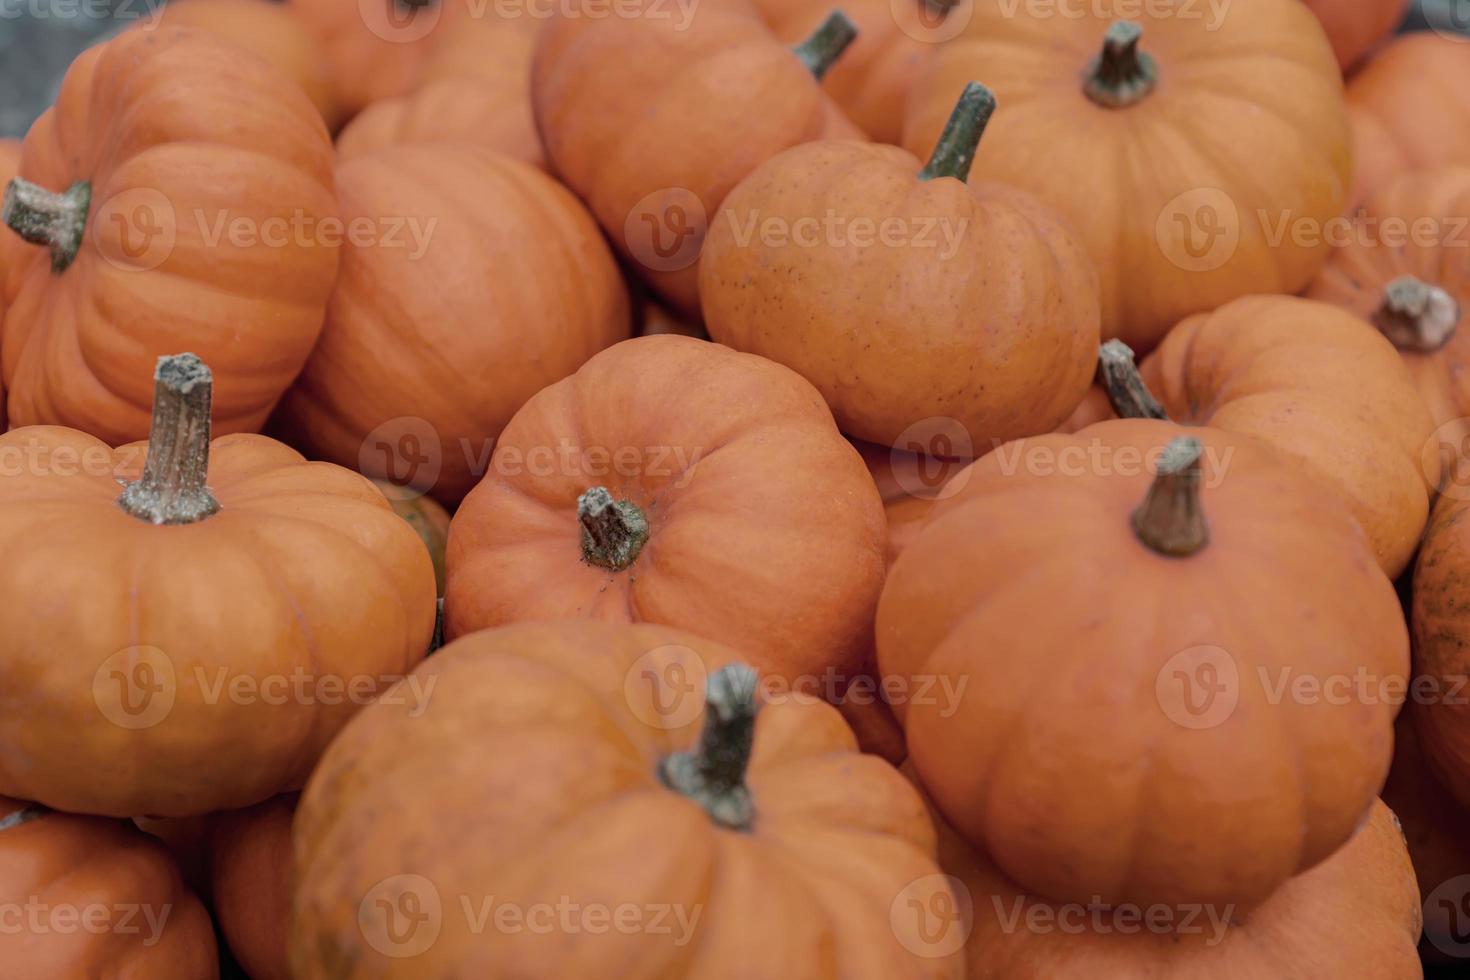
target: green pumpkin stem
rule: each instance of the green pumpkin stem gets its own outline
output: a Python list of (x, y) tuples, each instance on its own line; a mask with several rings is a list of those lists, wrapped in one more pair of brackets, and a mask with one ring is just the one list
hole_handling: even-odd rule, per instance
[(660, 767), (660, 777), (666, 785), (702, 806), (714, 822), (723, 827), (740, 831), (749, 830), (753, 822), (754, 806), (745, 778), (753, 747), (755, 723), (760, 706), (757, 671), (744, 664), (736, 663), (724, 667), (709, 677), (706, 686), (706, 708), (698, 747), (691, 752), (677, 753), (664, 759)]
[(1167, 419), (1166, 412), (1147, 387), (1137, 367), (1133, 350), (1121, 340), (1113, 339), (1101, 344), (1095, 379), (1104, 389), (1115, 413), (1122, 419)]
[(858, 31), (853, 21), (840, 10), (834, 10), (809, 38), (793, 48), (795, 54), (817, 80), (821, 81), (840, 56), (857, 37)]
[(0, 817), (0, 831), (9, 830), (45, 816), (52, 812), (49, 808), (39, 804), (23, 804), (17, 809)]
[(1444, 347), (1454, 335), (1460, 320), (1461, 311), (1459, 302), (1445, 290), (1411, 276), (1401, 276), (1385, 286), (1383, 302), (1371, 317), (1373, 323), (1399, 350), (1414, 353), (1431, 353)]
[(6, 187), (0, 211), (0, 217), (8, 227), (28, 243), (48, 246), (53, 272), (61, 273), (74, 261), (81, 247), (91, 200), (91, 185), (87, 182), (77, 182), (63, 192), (54, 193), (16, 176)]
[(591, 564), (614, 571), (622, 571), (633, 564), (648, 538), (649, 529), (646, 517), (640, 508), (628, 501), (616, 501), (605, 487), (592, 487), (578, 498), (577, 516), (582, 528), (582, 546), (584, 559)]
[(194, 353), (159, 358), (155, 375), (155, 394), (148, 448), (141, 479), (126, 485), (118, 501), (125, 512), (154, 524), (186, 524), (205, 519), (221, 508), (206, 485), (211, 430), (212, 372)]
[(941, 177), (953, 177), (963, 182), (967, 181), (980, 140), (997, 106), (993, 92), (979, 82), (969, 82), (963, 91), (928, 162), (919, 173), (919, 179), (926, 181)]
[(1109, 108), (1124, 108), (1139, 102), (1153, 90), (1158, 80), (1158, 68), (1154, 59), (1138, 47), (1142, 29), (1136, 22), (1123, 20), (1112, 23), (1106, 33), (1102, 51), (1088, 66), (1083, 88), (1086, 95), (1097, 104)]
[(1168, 557), (1186, 557), (1196, 554), (1208, 544), (1209, 533), (1200, 498), (1202, 443), (1193, 437), (1180, 437), (1171, 441), (1165, 449), (1157, 468), (1156, 475), (1143, 502), (1132, 514), (1132, 525), (1139, 540), (1158, 554)]

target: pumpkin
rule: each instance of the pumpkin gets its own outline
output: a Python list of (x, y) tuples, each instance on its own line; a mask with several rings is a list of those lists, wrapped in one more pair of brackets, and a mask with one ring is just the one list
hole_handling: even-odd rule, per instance
[(571, 373), (593, 354), (631, 334), (631, 317), (625, 287), (597, 226), (568, 191), (537, 169), (477, 147), (413, 145), (393, 147), (341, 164), (337, 175), (344, 220), (378, 228), (378, 237), (344, 246), (341, 272), (330, 300), (321, 340), (283, 403), (279, 419), (289, 441), (312, 454), (456, 503), (479, 481), (498, 433), (531, 394)]
[(168, 850), (190, 890), (203, 895), (208, 889), (207, 851), (212, 815), (206, 814), (181, 818), (137, 816), (132, 819), (137, 828), (162, 842)]
[(674, 314), (652, 299), (644, 298), (641, 304), (642, 320), (639, 330), (639, 336), (674, 334), (705, 340), (709, 339), (702, 322), (686, 320)]
[(144, 438), (148, 434), (151, 372), (156, 358), (191, 347), (212, 364), (218, 377), (217, 428), (223, 433), (258, 430), (313, 348), (337, 270), (338, 249), (329, 229), (337, 219), (328, 136), (320, 116), (294, 83), (212, 35), (162, 28), (127, 32), (80, 55), (65, 76), (57, 103), (36, 122), (26, 138), (21, 170), (6, 190), (3, 235), (35, 243), (7, 253), (9, 305), (3, 328), (3, 373), (12, 425), (54, 424), (77, 428), (113, 444)]
[[(432, 566), (423, 545), (366, 478), (327, 463), (308, 463), (293, 449), (264, 437), (240, 433), (209, 442), (210, 372), (194, 355), (160, 360), (151, 440), (113, 450), (90, 435), (58, 427), (20, 427), (0, 436), (0, 457), (26, 461), (0, 474), (0, 544), (11, 557), (0, 570), (0, 587), (14, 613), (0, 638), (0, 792), (76, 812), (181, 817), (251, 805), (279, 792), (299, 788), (321, 750), (356, 708), (411, 668), (426, 652), (436, 615)], [(23, 542), (44, 527), (47, 546), (35, 549)], [(85, 595), (89, 614), (78, 617), (76, 603)]]
[(1427, 520), (1430, 498), (1440, 475), (1438, 456), (1423, 450), (1433, 444), (1434, 422), (1390, 343), (1376, 330), (1343, 311), (1324, 303), (1291, 297), (1244, 297), (1213, 312), (1184, 320), (1142, 366), (1143, 399), (1159, 398), (1152, 406), (1122, 405), (1125, 417), (1167, 417), (1180, 424), (1212, 426), (1257, 439), (1279, 451), (1345, 501), (1368, 536), (1381, 567), (1392, 578), (1408, 566)]
[(1341, 68), (1345, 72), (1352, 68), (1380, 41), (1389, 36), (1404, 19), (1409, 6), (1409, 0), (1303, 0), (1321, 22)]
[(295, 793), (276, 797), (246, 809), (218, 814), (214, 820), (209, 845), (212, 903), (216, 919), (230, 949), (251, 980), (292, 980), (286, 956), (291, 902), (292, 820), (296, 805)]
[(1466, 607), (1463, 595), (1470, 535), (1467, 514), (1470, 498), (1460, 492), (1441, 495), (1428, 526), (1414, 571), (1411, 619), (1415, 642), (1416, 683), (1425, 684), (1433, 696), (1417, 698), (1411, 707), (1423, 753), (1440, 780), (1462, 807), (1470, 808), (1470, 691), (1464, 681), (1470, 674), (1470, 653), (1464, 638)]
[(140, 30), (176, 27), (195, 29), (228, 39), (266, 62), (298, 85), (320, 112), (328, 129), (335, 130), (345, 118), (330, 71), (319, 55), (313, 38), (291, 12), (273, 0), (171, 0), (157, 14), (140, 24)]
[(852, 141), (815, 142), (789, 149), (761, 165), (729, 194), (706, 240), (699, 272), (705, 324), (715, 341), (776, 360), (803, 375), (822, 392), (845, 434), (890, 446), (937, 418), (948, 420), (974, 444), (987, 446), (1050, 430), (1065, 419), (1087, 392), (1093, 374), (1099, 333), (1096, 274), (1082, 249), (1063, 224), (1029, 197), (1000, 185), (964, 186), (970, 161), (995, 104), (987, 88), (968, 85), (927, 165), (900, 148)]
[(417, 717), (385, 701), (368, 707), (332, 746), (302, 797), (297, 816), (291, 962), (297, 980), (361, 977), (471, 976), (488, 980), (604, 976), (844, 978), (960, 978), (960, 957), (916, 954), (917, 937), (892, 928), (890, 907), (918, 880), (953, 902), (933, 861), (934, 831), (918, 795), (894, 768), (859, 752), (836, 711), (816, 700), (778, 695), (762, 706), (758, 675), (726, 647), (658, 626), (565, 622), (527, 624), (474, 634), (449, 645), (414, 673), (435, 692)]
[(404, 143), (457, 143), (487, 147), (540, 167), (545, 164), (530, 105), (530, 61), (540, 21), (524, 18), (490, 18), (470, 21), (439, 41), (420, 73), (418, 85), (405, 95), (376, 102), (361, 113), (343, 132), (337, 142), (338, 158), (350, 159), (389, 145)]
[(1008, 0), (975, 0), (963, 33), (940, 47), (921, 71), (910, 95), (903, 144), (914, 153), (927, 153), (944, 126), (956, 92), (974, 77), (992, 87), (1001, 106), (974, 161), (973, 179), (999, 181), (1029, 192), (1074, 226), (1100, 275), (1103, 334), (1147, 353), (1179, 319), (1251, 293), (1296, 292), (1306, 285), (1328, 257), (1328, 243), (1293, 233), (1298, 226), (1319, 227), (1342, 212), (1351, 174), (1349, 134), (1338, 68), (1318, 23), (1299, 0), (1234, 0), (1216, 13), (1184, 17), (1172, 4), (1143, 4), (1139, 21), (1111, 21), (1110, 5), (1079, 5), (1075, 16), (1042, 15)]
[(1374, 54), (1350, 80), (1345, 92), (1352, 125), (1355, 166), (1352, 202), (1361, 202), (1398, 173), (1463, 163), (1470, 155), (1470, 93), (1463, 95), (1470, 72), (1470, 50), (1462, 38), (1425, 30), (1398, 36)]
[[(0, 139), (0, 187), (8, 185), (11, 179), (16, 176), (20, 166), (22, 143), (18, 140)], [(7, 294), (7, 256), (23, 247), (23, 243), (18, 243), (7, 235), (0, 233), (0, 322), (3, 322), (4, 304)]]
[(445, 582), (444, 562), (450, 519), (448, 512), (432, 498), (419, 492), (411, 487), (395, 484), (385, 480), (373, 481), (398, 515), (408, 522), (422, 540), (430, 556), (434, 568), (438, 594), (442, 596)]
[(331, 73), (344, 113), (350, 118), (375, 101), (401, 96), (411, 90), (438, 40), (484, 7), (474, 0), (285, 0), (286, 5), (315, 40), (320, 55)]
[(496, 443), (488, 473), (454, 515), (446, 561), (445, 630), (448, 640), (477, 630), (524, 620), (572, 618), (658, 623), (724, 641), (752, 658), (759, 668), (789, 680), (856, 677), (871, 642), (872, 615), (884, 574), (884, 521), (881, 501), (856, 451), (842, 438), (816, 389), (781, 365), (706, 342), (667, 334), (629, 340), (597, 355), (572, 376), (537, 393), (511, 420)]
[[(1373, 691), (1343, 690), (1342, 679), (1406, 680), (1409, 644), (1397, 599), (1353, 517), (1337, 498), (1253, 439), (1210, 428), (1185, 430), (1161, 420), (1103, 422), (1074, 435), (1047, 435), (1002, 446), (951, 479), (952, 489), (890, 570), (876, 616), (880, 671), (911, 684), (947, 678), (960, 697), (895, 702), (916, 770), (947, 820), (1024, 890), (1059, 901), (1092, 904), (1211, 903), (1255, 907), (1289, 878), (1318, 864), (1345, 843), (1365, 816), (1387, 772), (1397, 705)], [(1301, 677), (1322, 687), (1298, 695)]]
[(0, 930), (0, 959), (9, 978), (93, 977), (107, 980), (148, 977), (152, 980), (215, 980), (219, 975), (218, 953), (210, 919), (200, 902), (187, 888), (163, 845), (124, 821), (62, 813), (0, 796), (0, 906), (7, 910), (7, 926)]
[(551, 168), (584, 200), (630, 264), (676, 312), (690, 319), (699, 316), (698, 261), (708, 222), (732, 187), (767, 158), (796, 144), (827, 137), (859, 138), (861, 134), (821, 90), (817, 82), (852, 39), (851, 23), (837, 14), (795, 52), (776, 40), (745, 3), (708, 0), (686, 24), (661, 0), (635, 0), (640, 16), (588, 17), (581, 6), (599, 7), (603, 0), (572, 0), (567, 10), (542, 29), (533, 62), (532, 95), (537, 124)]

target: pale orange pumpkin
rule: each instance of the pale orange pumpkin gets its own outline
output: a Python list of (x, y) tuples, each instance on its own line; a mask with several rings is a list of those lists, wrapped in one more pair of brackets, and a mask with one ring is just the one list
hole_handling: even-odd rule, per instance
[(314, 38), (321, 56), (331, 73), (342, 107), (349, 118), (378, 100), (400, 96), (410, 91), (438, 39), (449, 31), (457, 19), (481, 8), (476, 0), (285, 0), (286, 6)]
[(1403, 20), (1410, 5), (1410, 0), (1303, 0), (1322, 23), (1340, 66), (1346, 74), (1379, 42), (1390, 35)]

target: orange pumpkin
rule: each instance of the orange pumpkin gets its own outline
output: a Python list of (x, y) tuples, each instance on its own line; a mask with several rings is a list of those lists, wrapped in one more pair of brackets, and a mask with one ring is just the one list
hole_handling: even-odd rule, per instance
[[(11, 557), (0, 569), (0, 584), (14, 614), (0, 635), (0, 756), (0, 791), (72, 811), (114, 815), (188, 816), (250, 804), (300, 786), (321, 750), (352, 712), (425, 655), (436, 616), (432, 567), (423, 545), (366, 478), (329, 464), (307, 462), (293, 449), (262, 436), (234, 435), (209, 443), (210, 371), (190, 354), (160, 360), (151, 441), (114, 450), (89, 435), (60, 427), (20, 427), (0, 436), (0, 457), (12, 461), (0, 477), (0, 544)], [(39, 528), (47, 528), (44, 549), (22, 545)], [(75, 596), (88, 596), (89, 615), (76, 615)]]
[(405, 143), (456, 143), (486, 147), (540, 167), (545, 163), (530, 104), (530, 62), (541, 21), (523, 17), (472, 20), (439, 41), (420, 73), (418, 85), (409, 94), (376, 102), (356, 117), (336, 142), (339, 158), (348, 160), (390, 145)]
[(1328, 244), (1294, 233), (1299, 226), (1318, 227), (1341, 213), (1351, 176), (1351, 153), (1339, 71), (1319, 24), (1299, 0), (1239, 0), (1186, 17), (1172, 4), (1138, 4), (1140, 21), (1111, 21), (1108, 4), (1077, 4), (1077, 16), (1044, 15), (1012, 0), (974, 0), (963, 34), (940, 47), (921, 71), (910, 98), (903, 142), (913, 153), (927, 153), (943, 127), (956, 93), (974, 77), (993, 88), (1001, 106), (974, 161), (973, 178), (995, 180), (1028, 191), (1075, 227), (1101, 278), (1103, 336), (1119, 337), (1142, 353), (1152, 348), (1179, 319), (1251, 293), (1296, 292), (1308, 283), (1327, 257)]
[(987, 88), (968, 85), (927, 165), (900, 148), (862, 142), (820, 141), (785, 150), (758, 168), (728, 195), (706, 241), (699, 271), (705, 323), (713, 340), (784, 363), (811, 381), (829, 402), (840, 428), (850, 436), (891, 446), (941, 419), (981, 448), (1053, 429), (1074, 409), (1091, 384), (1099, 335), (1096, 273), (1067, 227), (1027, 196), (1000, 185), (965, 186), (970, 161), (996, 102)]
[[(0, 186), (6, 186), (18, 172), (21, 160), (22, 143), (18, 140), (0, 139)], [(24, 248), (24, 244), (0, 232), (0, 322), (3, 322), (4, 304), (8, 294), (7, 285), (7, 256), (20, 251)]]
[(1425, 535), (1415, 569), (1411, 619), (1415, 641), (1416, 683), (1428, 685), (1429, 695), (1417, 698), (1412, 707), (1423, 752), (1441, 781), (1462, 807), (1470, 808), (1470, 688), (1465, 683), (1470, 674), (1470, 654), (1464, 641), (1467, 615), (1464, 587), (1470, 543), (1470, 521), (1466, 521), (1470, 494), (1455, 492), (1440, 496)]
[(952, 478), (953, 488), (891, 569), (877, 612), (878, 661), (884, 676), (948, 679), (959, 697), (895, 703), (917, 771), (947, 819), (1023, 889), (1061, 901), (1094, 904), (1195, 902), (1255, 906), (1288, 879), (1323, 861), (1345, 842), (1366, 814), (1388, 770), (1396, 703), (1352, 685), (1360, 675), (1385, 685), (1406, 680), (1409, 644), (1397, 598), (1348, 511), (1337, 499), (1256, 441), (1209, 428), (1186, 430), (1160, 420), (1102, 422), (1075, 435), (1048, 435), (1003, 446)]
[(615, 622), (657, 622), (728, 643), (787, 680), (834, 677), (843, 683), (857, 675), (871, 640), (872, 614), (884, 573), (884, 522), (881, 501), (858, 455), (839, 433), (818, 392), (796, 374), (767, 360), (683, 336), (652, 336), (626, 341), (592, 358), (577, 373), (535, 395), (515, 416), (496, 443), (488, 474), (454, 514), (447, 557), (446, 638), (517, 621), (580, 617)]
[(373, 481), (398, 515), (408, 522), (423, 542), (433, 563), (438, 593), (442, 596), (445, 582), (444, 564), (450, 518), (448, 512), (434, 500), (412, 488), (382, 480)]
[(592, 354), (631, 334), (627, 294), (613, 258), (595, 223), (570, 193), (540, 171), (478, 147), (397, 146), (342, 164), (337, 177), (345, 222), (371, 224), (377, 236), (344, 246), (342, 270), (328, 307), (322, 338), (282, 406), (280, 421), (291, 442), (320, 457), (455, 503), (474, 486), (486, 468), (491, 447), (501, 430), (531, 394), (571, 373)]
[(297, 801), (294, 793), (273, 798), (247, 809), (222, 813), (215, 818), (209, 844), (213, 912), (232, 953), (252, 980), (291, 980), (287, 952), (291, 901), (292, 821)]
[(859, 752), (836, 711), (815, 700), (779, 696), (762, 705), (756, 674), (729, 649), (662, 626), (567, 622), (530, 624), (479, 633), (449, 645), (414, 673), (435, 691), (421, 715), (381, 702), (366, 709), (332, 746), (304, 794), (297, 814), (291, 963), (297, 979), (446, 976), (528, 980), (598, 976), (895, 980), (962, 977), (958, 951), (931, 957), (913, 932), (893, 928), (891, 909), (911, 892), (954, 901), (933, 859), (934, 831), (918, 794), (894, 768)]
[(642, 318), (638, 336), (673, 334), (699, 339), (710, 340), (701, 322), (686, 320), (672, 313), (655, 301), (644, 297), (641, 302)]
[(1403, 20), (1409, 6), (1409, 0), (1302, 0), (1316, 15), (1323, 26), (1341, 68), (1345, 72), (1352, 68), (1380, 41), (1389, 36)]
[(1352, 202), (1360, 202), (1400, 173), (1461, 163), (1470, 158), (1470, 96), (1466, 83), (1470, 76), (1470, 49), (1461, 38), (1426, 31), (1400, 35), (1382, 48), (1350, 79), (1345, 92), (1352, 125), (1355, 168)]
[(61, 813), (0, 796), (0, 906), (6, 910), (6, 927), (0, 930), (0, 958), (6, 976), (26, 980), (46, 978), (148, 978), (152, 980), (215, 980), (219, 975), (218, 953), (210, 918), (197, 898), (188, 891), (163, 845), (124, 821)]
[(298, 85), (320, 112), (328, 128), (334, 130), (341, 124), (344, 115), (330, 71), (319, 55), (314, 40), (296, 16), (275, 0), (171, 0), (158, 13), (141, 24), (140, 30), (157, 30), (160, 26), (192, 28), (228, 39), (266, 62)]
[(331, 73), (342, 107), (349, 118), (374, 102), (407, 94), (412, 88), (439, 38), (449, 33), (461, 20), (483, 6), (475, 0), (285, 0), (286, 6), (314, 38), (321, 56)]
[(796, 53), (779, 42), (744, 3), (705, 1), (686, 23), (662, 0), (638, 0), (640, 16), (590, 17), (580, 6), (601, 7), (604, 0), (572, 0), (572, 7), (542, 30), (533, 63), (532, 96), (538, 126), (551, 168), (588, 203), (608, 235), (636, 270), (674, 310), (689, 319), (699, 315), (698, 260), (708, 223), (729, 191), (762, 162), (790, 146), (820, 138), (859, 138), (861, 134), (821, 90), (817, 81), (853, 37), (844, 18), (833, 18)]
[[(75, 427), (113, 444), (142, 438), (148, 433), (151, 371), (157, 357), (192, 348), (212, 364), (218, 377), (217, 428), (224, 433), (258, 430), (316, 341), (338, 263), (338, 247), (326, 231), (337, 219), (328, 136), (320, 116), (293, 83), (217, 37), (165, 27), (129, 32), (83, 53), (68, 70), (56, 105), (37, 121), (26, 138), (20, 176), (6, 190), (5, 222), (28, 242), (20, 264), (9, 269), (9, 305), (3, 329), (3, 372), (12, 425), (57, 424)], [(10, 248), (5, 262), (17, 262), (18, 250)]]

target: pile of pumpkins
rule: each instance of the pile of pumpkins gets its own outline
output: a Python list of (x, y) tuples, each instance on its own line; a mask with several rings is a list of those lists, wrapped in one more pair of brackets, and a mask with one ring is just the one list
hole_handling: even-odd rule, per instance
[(957, 978), (1411, 977), (1470, 954), (1461, 916), (1470, 903), (1470, 333), (1457, 330), (1470, 287), (1470, 43), (1433, 31), (1393, 38), (1404, 0), (1241, 0), (1073, 5), (984, 0), (649, 0), (177, 0), (79, 56), (24, 142), (0, 146), (0, 354), (8, 424), (0, 448), (0, 924), (5, 977), (209, 979), (231, 960), (256, 980), (421, 977)]

